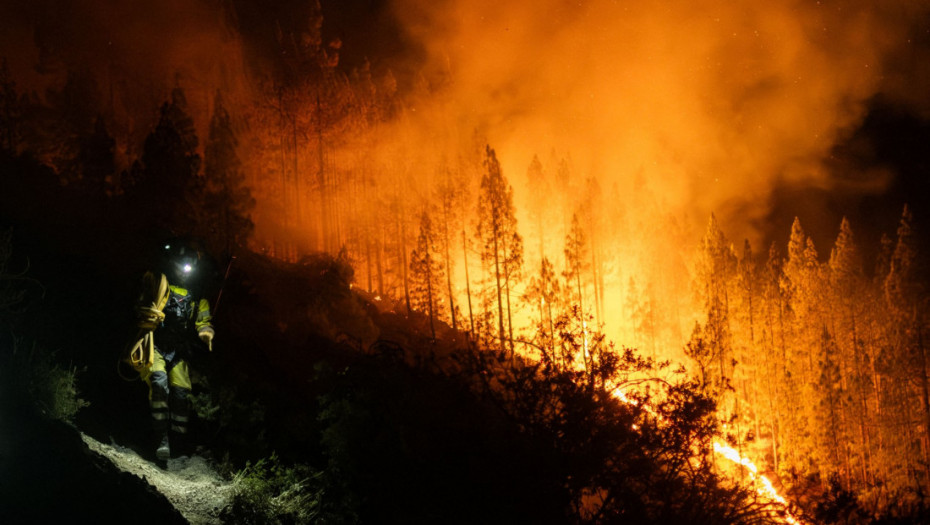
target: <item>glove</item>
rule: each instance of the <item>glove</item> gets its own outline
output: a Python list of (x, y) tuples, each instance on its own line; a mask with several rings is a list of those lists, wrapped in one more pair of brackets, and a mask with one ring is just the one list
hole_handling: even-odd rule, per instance
[(212, 351), (212, 340), (214, 336), (214, 331), (207, 329), (209, 330), (204, 330), (199, 333), (200, 338), (207, 346), (209, 351)]

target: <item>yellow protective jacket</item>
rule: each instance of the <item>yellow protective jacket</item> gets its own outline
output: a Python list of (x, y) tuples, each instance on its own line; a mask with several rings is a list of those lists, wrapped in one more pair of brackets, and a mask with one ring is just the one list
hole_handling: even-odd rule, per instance
[[(130, 346), (123, 359), (141, 373), (152, 368), (155, 358), (155, 334), (160, 343), (182, 342), (195, 332), (199, 336), (208, 333), (214, 335), (209, 303), (205, 298), (195, 302), (190, 291), (182, 287), (170, 285), (165, 275), (148, 272), (144, 275), (142, 290), (137, 307), (139, 332), (134, 345)], [(162, 344), (159, 352), (166, 350), (173, 354), (171, 349)]]
[(164, 308), (165, 317), (159, 330), (155, 332), (157, 337), (162, 330), (179, 332), (193, 329), (199, 336), (206, 333), (215, 334), (212, 325), (212, 316), (207, 299), (196, 299), (188, 289), (170, 284), (168, 288), (168, 298)]

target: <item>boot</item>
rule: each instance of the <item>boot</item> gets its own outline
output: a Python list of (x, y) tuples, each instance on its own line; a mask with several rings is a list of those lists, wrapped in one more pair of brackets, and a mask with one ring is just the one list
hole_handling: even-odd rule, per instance
[(166, 461), (170, 458), (171, 452), (170, 450), (168, 434), (166, 432), (162, 438), (156, 450), (156, 455), (157, 459), (162, 461)]

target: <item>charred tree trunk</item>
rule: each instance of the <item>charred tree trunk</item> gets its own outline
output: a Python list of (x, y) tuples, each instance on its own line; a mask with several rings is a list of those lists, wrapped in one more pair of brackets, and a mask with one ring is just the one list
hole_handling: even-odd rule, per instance
[(580, 264), (576, 274), (576, 286), (578, 295), (580, 320), (581, 324), (583, 341), (583, 360), (586, 374), (590, 382), (593, 377), (592, 363), (589, 362), (588, 341), (588, 334), (585, 316), (584, 302), (583, 295), (583, 290), (581, 282), (581, 275)]
[(373, 289), (372, 246), (370, 231), (370, 225), (365, 225), (364, 230), (365, 240), (364, 238), (365, 246), (366, 269), (367, 281), (367, 290), (372, 293)]
[(468, 251), (467, 237), (464, 227), (462, 231), (463, 245), (463, 252), (467, 300), (471, 333), (475, 335), (475, 326), (472, 302), (472, 297), (470, 285), (469, 270), (467, 253)]
[(498, 241), (499, 233), (495, 230), (493, 233), (493, 246), (495, 278), (495, 282), (497, 295), (499, 335), (501, 351), (506, 349), (504, 328), (502, 286), (501, 279), (500, 260), (500, 254)]
[(384, 227), (379, 224), (378, 229), (378, 243), (376, 249), (377, 290), (379, 297), (383, 298), (384, 294), (384, 269), (383, 260), (385, 244), (384, 233)]
[(397, 224), (399, 257), (401, 262), (402, 272), (402, 278), (405, 301), (405, 305), (407, 310), (408, 316), (412, 309), (409, 288), (409, 284), (408, 265), (406, 249), (406, 234), (404, 222), (399, 215), (396, 220)]
[(317, 126), (317, 144), (318, 178), (320, 201), (320, 228), (321, 236), (318, 245), (322, 251), (329, 251), (331, 248), (329, 241), (330, 230), (328, 222), (328, 207), (329, 203), (325, 172), (323, 133), (323, 127), (322, 106), (319, 93), (316, 96), (317, 115), (318, 119)]
[(293, 145), (292, 156), (292, 162), (294, 186), (294, 193), (295, 215), (297, 219), (297, 225), (303, 224), (303, 220), (301, 188), (301, 179), (299, 169), (299, 143), (297, 121), (296, 115), (291, 115), (291, 132)]
[(599, 287), (599, 276), (598, 261), (596, 255), (596, 249), (593, 235), (591, 237), (591, 261), (592, 281), (594, 290), (595, 312), (597, 320), (603, 319), (602, 305)]
[(452, 261), (450, 251), (451, 241), (448, 224), (448, 220), (444, 220), (442, 225), (443, 231), (443, 244), (445, 263), (445, 270), (447, 283), (447, 289), (449, 304), (449, 310), (453, 331), (457, 330), (457, 321), (455, 309), (454, 296), (451, 271)]
[(434, 342), (436, 338), (436, 334), (434, 318), (434, 306), (433, 289), (432, 284), (433, 278), (431, 260), (429, 249), (429, 242), (427, 242), (425, 258), (426, 262), (426, 277), (427, 291), (428, 313), (431, 337)]

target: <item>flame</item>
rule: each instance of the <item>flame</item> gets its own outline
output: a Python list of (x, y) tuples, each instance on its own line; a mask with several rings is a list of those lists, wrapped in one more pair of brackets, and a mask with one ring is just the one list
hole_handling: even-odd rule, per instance
[[(736, 449), (716, 439), (713, 443), (713, 451), (718, 455), (744, 468), (749, 472), (749, 477), (755, 486), (756, 492), (762, 497), (783, 506), (784, 515), (780, 516), (788, 525), (801, 525), (805, 522), (800, 521), (789, 509), (789, 503), (786, 498), (779, 493), (767, 476), (759, 474), (759, 470), (755, 463), (747, 457), (742, 455)], [(624, 403), (640, 407), (640, 402), (627, 396), (624, 391), (617, 389), (612, 393), (614, 397)], [(644, 409), (660, 421), (664, 421), (664, 418), (648, 405), (643, 405)], [(635, 424), (631, 427), (637, 431), (640, 427)]]
[(714, 441), (713, 446), (714, 452), (726, 459), (743, 467), (749, 472), (750, 479), (758, 483), (756, 490), (759, 495), (769, 499), (778, 503), (785, 507), (784, 511), (785, 513), (784, 518), (786, 523), (793, 525), (799, 525), (803, 523), (787, 508), (789, 504), (787, 500), (781, 495), (778, 492), (771, 481), (767, 476), (758, 474), (758, 468), (753, 461), (746, 457), (741, 455), (736, 449), (719, 441)]

